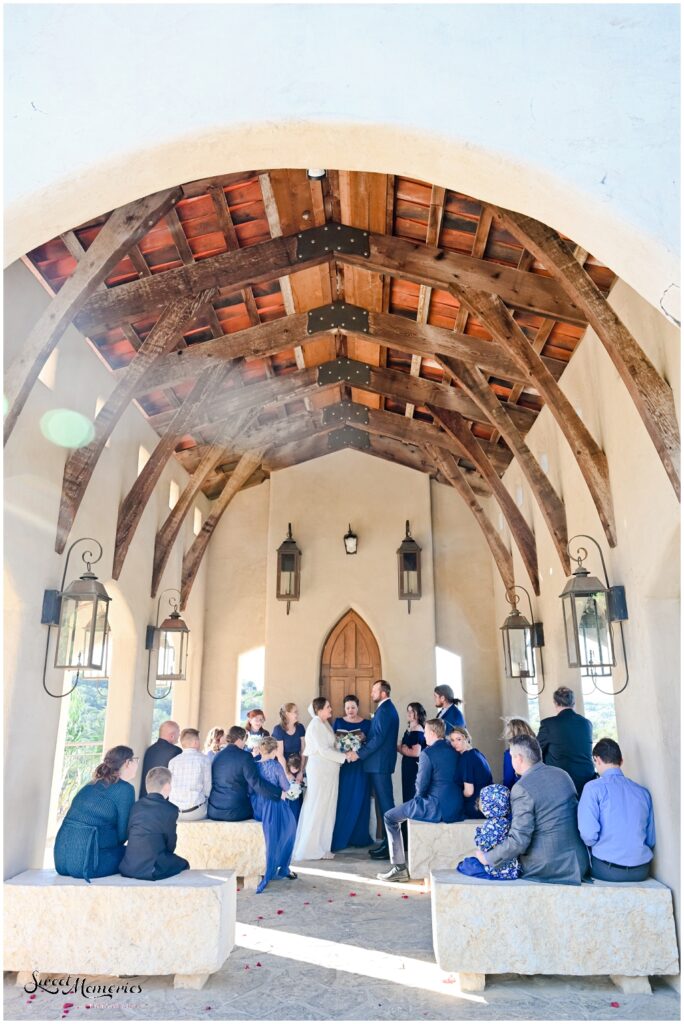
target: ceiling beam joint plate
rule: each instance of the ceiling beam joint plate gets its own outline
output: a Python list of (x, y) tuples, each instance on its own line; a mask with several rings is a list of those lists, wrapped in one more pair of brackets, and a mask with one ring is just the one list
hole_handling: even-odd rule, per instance
[(370, 440), (369, 436), (366, 432), (351, 426), (347, 426), (333, 431), (328, 435), (328, 448), (332, 451), (336, 451), (348, 447), (352, 447), (366, 449), (370, 448)]
[(318, 367), (318, 377), (317, 382), (319, 386), (327, 386), (334, 383), (349, 383), (356, 386), (369, 385), (371, 377), (371, 369), (370, 365), (344, 357), (339, 358), (322, 364)]
[(347, 400), (326, 406), (323, 411), (323, 422), (326, 426), (343, 423), (357, 423), (368, 425), (369, 421), (369, 409), (367, 406)]
[(297, 234), (297, 260), (305, 260), (330, 253), (346, 253), (366, 257), (370, 255), (369, 233), (346, 225), (330, 222), (322, 226), (309, 229)]
[(307, 321), (307, 331), (309, 335), (325, 330), (338, 329), (361, 333), (369, 333), (369, 314), (367, 309), (348, 303), (340, 301), (336, 301), (309, 311)]

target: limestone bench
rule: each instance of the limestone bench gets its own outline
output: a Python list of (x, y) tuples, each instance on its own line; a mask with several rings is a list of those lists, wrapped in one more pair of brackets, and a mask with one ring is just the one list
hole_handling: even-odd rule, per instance
[(261, 823), (253, 820), (226, 822), (205, 819), (193, 822), (178, 822), (176, 854), (187, 859), (192, 869), (232, 869), (238, 877), (242, 877), (245, 888), (255, 888), (265, 871), (266, 856), (264, 835)]
[(442, 823), (436, 824), (416, 821), (408, 819), (408, 867), (409, 873), (413, 879), (423, 878), (429, 888), (431, 871), (455, 869), (459, 861), (473, 852), (475, 848), (474, 836), (476, 826), (483, 824), (483, 819), (458, 822), (451, 824)]
[(4, 882), (4, 970), (19, 972), (16, 984), (23, 986), (33, 973), (55, 975), (153, 976), (174, 974), (174, 988), (202, 988), (209, 975), (219, 970), (235, 945), (236, 884), (234, 871), (186, 871), (170, 879), (156, 882), (132, 880), (115, 874), (89, 882), (62, 876), (51, 870), (28, 870)]
[(434, 953), (440, 969), (459, 973), (462, 990), (484, 990), (486, 974), (499, 974), (596, 976), (607, 975), (625, 992), (651, 992), (648, 975), (677, 975), (678, 957), (671, 891), (653, 878), (641, 883), (615, 883), (595, 882), (578, 886), (544, 884), (521, 880), (507, 882), (476, 879), (450, 871), (436, 871), (432, 877), (432, 925)]

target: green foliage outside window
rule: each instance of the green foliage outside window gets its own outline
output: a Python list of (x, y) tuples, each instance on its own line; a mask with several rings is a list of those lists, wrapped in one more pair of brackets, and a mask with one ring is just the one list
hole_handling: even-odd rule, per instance
[(264, 692), (263, 687), (259, 688), (256, 683), (250, 681), (246, 681), (242, 683), (239, 719), (239, 723), (229, 723), (229, 728), (231, 724), (239, 724), (244, 725), (248, 711), (256, 708), (263, 707)]

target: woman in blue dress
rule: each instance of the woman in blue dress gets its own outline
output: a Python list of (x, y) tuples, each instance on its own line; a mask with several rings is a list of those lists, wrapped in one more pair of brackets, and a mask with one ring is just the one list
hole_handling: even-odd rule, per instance
[[(272, 729), (272, 736), (278, 743), (277, 759), (287, 772), (287, 760), (293, 755), (303, 755), (305, 729), (298, 719), (298, 706), (291, 701), (282, 705), (279, 710), (280, 722)], [(302, 783), (304, 762), (302, 762), (302, 766), (296, 781)]]
[(510, 790), (519, 778), (515, 773), (513, 769), (508, 745), (512, 740), (521, 735), (527, 735), (535, 738), (535, 733), (527, 721), (521, 718), (504, 719), (505, 723), (502, 739), (506, 742), (507, 746), (503, 756), (502, 784)]
[(479, 808), (478, 801), (481, 790), (486, 786), (492, 785), (493, 781), (491, 769), (485, 757), (477, 748), (473, 748), (471, 736), (466, 727), (456, 726), (446, 739), (459, 755), (458, 771), (464, 794), (464, 813), (466, 819), (477, 819), (485, 817)]
[[(266, 864), (265, 873), (257, 888), (256, 893), (262, 893), (271, 880), (278, 877), (293, 880), (298, 876), (289, 868), (296, 835), (296, 822), (289, 800), (274, 800), (264, 798), (251, 789), (250, 794), (255, 819), (261, 821), (265, 839), (266, 851)], [(262, 742), (259, 748), (260, 759), (256, 765), (261, 777), (285, 791), (289, 791), (290, 783), (283, 768), (276, 759), (277, 741), (271, 737), (267, 737)]]
[(401, 768), (402, 788), (402, 802), (407, 802), (415, 797), (415, 791), (419, 757), (426, 744), (424, 729), (427, 716), (425, 708), (419, 702), (412, 702), (407, 705), (407, 728), (397, 749), (402, 756)]
[[(370, 786), (361, 761), (343, 763), (340, 770), (337, 809), (331, 847), (333, 852), (350, 847), (363, 847), (371, 845), (372, 841), (369, 831), (370, 813)], [(344, 717), (338, 717), (333, 724), (333, 729), (336, 734), (343, 732), (357, 731), (362, 732), (364, 743), (370, 730), (371, 722), (359, 716), (359, 699), (351, 693), (344, 698)]]
[(58, 831), (54, 847), (55, 870), (61, 875), (89, 880), (118, 873), (125, 850), (124, 844), (127, 838), (129, 815), (135, 800), (135, 792), (131, 782), (137, 773), (139, 758), (135, 757), (132, 749), (126, 746), (116, 746), (108, 751), (94, 772), (93, 779), (76, 794)]

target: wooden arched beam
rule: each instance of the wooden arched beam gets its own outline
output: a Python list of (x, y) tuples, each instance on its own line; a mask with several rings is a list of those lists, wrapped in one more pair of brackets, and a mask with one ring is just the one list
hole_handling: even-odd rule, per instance
[(451, 291), (478, 319), (528, 376), (530, 384), (539, 392), (569, 444), (593, 500), (610, 547), (617, 545), (616, 529), (610, 484), (607, 458), (586, 427), (546, 366), (504, 304), (494, 295), (451, 287)]
[(568, 537), (565, 507), (504, 406), (498, 399), (488, 384), (484, 374), (477, 368), (468, 367), (460, 361), (445, 358), (438, 360), (448, 375), (457, 380), (505, 440), (527, 480), (550, 534), (565, 573), (568, 577), (571, 572), (571, 564), (567, 549)]
[(515, 584), (512, 555), (506, 547), (468, 483), (463, 473), (453, 457), (443, 451), (432, 446), (426, 446), (426, 453), (440, 469), (443, 475), (448, 481), (461, 495), (475, 518), (483, 533), (506, 590), (510, 590)]
[(211, 510), (200, 531), (183, 559), (181, 586), (181, 609), (186, 606), (192, 587), (210, 539), (221, 517), (231, 501), (259, 466), (265, 449), (256, 449), (243, 455), (220, 495), (212, 504)]
[(168, 461), (172, 457), (179, 440), (188, 430), (197, 412), (197, 407), (213, 396), (234, 368), (231, 363), (212, 365), (199, 376), (192, 390), (183, 402), (120, 506), (117, 525), (112, 574), (115, 580), (119, 579), (128, 550), (142, 515)]
[(464, 457), (469, 458), (491, 488), (493, 496), (509, 526), (512, 535), (519, 550), (535, 594), (539, 595), (540, 589), (536, 545), (534, 535), (515, 502), (477, 440), (461, 417), (448, 411), (430, 408), (435, 420), (458, 445), (462, 450)]
[(139, 381), (156, 358), (162, 353), (171, 350), (179, 341), (186, 325), (213, 293), (204, 292), (192, 298), (175, 299), (162, 314), (150, 332), (97, 416), (94, 424), (95, 434), (93, 440), (85, 447), (72, 451), (65, 462), (55, 550), (60, 553), (64, 550), (68, 536), (97, 462), (109, 437), (134, 395)]
[(7, 443), (30, 392), (48, 358), (81, 306), (105, 279), (116, 264), (171, 207), (181, 195), (180, 188), (173, 188), (146, 197), (114, 211), (80, 260), (74, 272), (63, 285), (34, 327), (5, 374), (4, 387), (8, 408), (4, 423), (4, 443)]
[(653, 365), (639, 344), (619, 318), (594, 282), (576, 259), (569, 247), (552, 228), (527, 216), (507, 210), (496, 208), (495, 215), (540, 261), (562, 286), (571, 300), (579, 307), (601, 341), (617, 370), (631, 397), (661, 460), (677, 496), (681, 501), (680, 462), (680, 433), (672, 390)]

